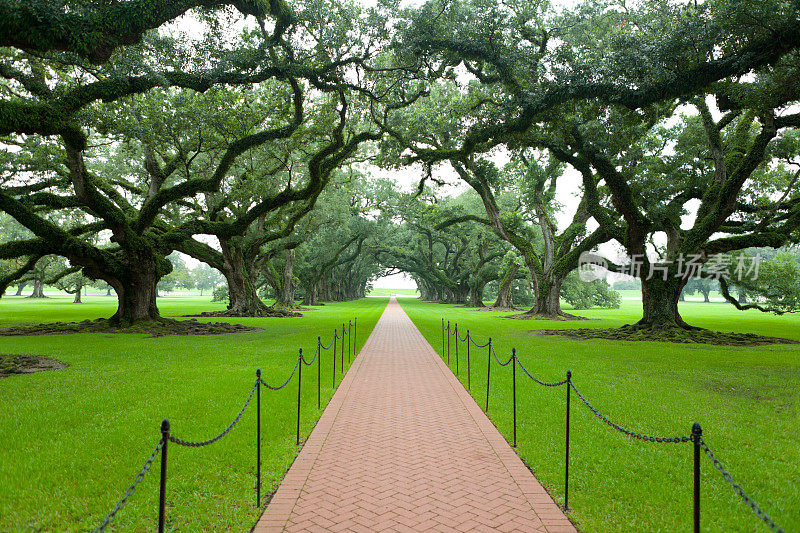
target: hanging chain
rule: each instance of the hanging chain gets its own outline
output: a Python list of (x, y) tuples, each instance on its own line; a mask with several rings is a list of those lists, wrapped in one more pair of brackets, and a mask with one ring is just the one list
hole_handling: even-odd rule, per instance
[(225, 436), (234, 428), (241, 418), (249, 405), (254, 395), (258, 381), (258, 379), (254, 384), (246, 401), (235, 419), (231, 422), (229, 426), (218, 435), (208, 440), (198, 442), (188, 441), (169, 435), (169, 441), (182, 446), (195, 447), (201, 447), (213, 444)]
[(571, 381), (570, 385), (576, 394), (590, 410), (593, 413), (602, 421), (611, 427), (633, 438), (650, 442), (663, 443), (682, 443), (691, 441), (691, 437), (687, 436), (677, 437), (655, 437), (641, 434), (627, 429), (611, 421), (590, 404), (578, 390)]
[(557, 382), (545, 382), (541, 381), (533, 376), (524, 366), (521, 361), (517, 357), (517, 363), (526, 375), (532, 380), (538, 384), (549, 387), (557, 387), (563, 385), (567, 383), (567, 379)]
[(142, 469), (135, 477), (131, 485), (125, 491), (123, 496), (116, 504), (113, 509), (105, 518), (102, 524), (94, 530), (95, 533), (104, 532), (106, 527), (113, 521), (117, 513), (124, 507), (128, 500), (134, 493), (138, 484), (142, 481), (149, 470), (152, 464), (163, 446), (164, 441), (162, 437), (158, 442), (153, 451), (144, 464)]
[(297, 371), (300, 360), (298, 356), (295, 366), (293, 370), (287, 379), (279, 386), (273, 386), (266, 383), (263, 379), (259, 378), (261, 383), (269, 389), (272, 390), (280, 390), (288, 385), (294, 375)]
[(715, 456), (701, 436), (699, 443), (704, 452), (713, 463), (716, 469), (721, 473), (723, 478), (731, 485), (735, 493), (739, 495), (745, 503), (752, 509), (756, 516), (764, 522), (773, 532), (780, 533), (785, 533), (783, 529), (779, 526), (746, 494), (741, 486), (733, 480), (732, 475), (724, 468), (722, 464)]

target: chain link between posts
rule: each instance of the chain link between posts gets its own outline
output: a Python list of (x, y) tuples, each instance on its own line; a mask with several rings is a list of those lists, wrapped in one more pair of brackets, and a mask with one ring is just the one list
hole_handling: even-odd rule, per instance
[[(516, 358), (516, 363), (529, 378), (539, 385), (550, 387), (558, 387), (566, 384), (595, 416), (610, 427), (632, 438), (648, 442), (661, 443), (683, 443), (692, 441), (692, 436), (658, 437), (646, 435), (630, 430), (610, 420), (588, 401), (569, 378), (558, 382), (545, 382), (538, 379), (530, 373), (521, 361), (517, 358), (513, 351), (509, 360), (504, 363), (500, 361), (492, 344), (491, 339), (484, 344), (477, 344), (468, 329), (466, 336), (462, 339), (458, 334), (457, 339), (463, 342), (471, 343), (477, 348), (490, 347), (490, 358), (493, 357), (500, 366), (507, 366)], [(699, 437), (698, 443), (700, 447), (722, 476), (724, 480), (730, 484), (733, 490), (753, 512), (763, 522), (775, 533), (785, 533), (785, 530), (778, 525), (747, 495), (742, 487), (734, 481), (732, 476), (715, 456), (703, 438)], [(458, 327), (457, 322), (453, 331), (450, 335), (457, 335)]]
[(733, 480), (732, 475), (727, 471), (719, 460), (715, 456), (705, 441), (701, 437), (699, 443), (701, 448), (712, 462), (717, 470), (720, 472), (724, 480), (730, 484), (735, 493), (741, 497), (745, 504), (749, 506), (757, 517), (765, 523), (773, 532), (780, 533), (785, 533), (784, 529), (779, 526), (746, 494), (741, 486)]
[(259, 378), (261, 384), (271, 390), (275, 391), (280, 390), (287, 386), (294, 376), (297, 371), (300, 361), (299, 356), (296, 360), (295, 365), (291, 373), (285, 381), (281, 385), (277, 386), (273, 386), (264, 381), (263, 378)]
[(158, 442), (153, 451), (145, 462), (142, 469), (135, 477), (131, 485), (125, 491), (123, 496), (115, 505), (113, 509), (105, 518), (102, 524), (94, 530), (95, 533), (104, 532), (106, 528), (114, 519), (117, 513), (124, 507), (128, 500), (134, 493), (138, 484), (141, 483), (147, 473), (150, 469), (154, 461), (163, 447), (164, 441), (162, 437)]
[(538, 379), (531, 374), (525, 367), (517, 356), (517, 363), (526, 375), (537, 384), (548, 387), (558, 387), (567, 383), (567, 379), (557, 382), (545, 382)]
[(184, 440), (170, 435), (169, 437), (169, 441), (181, 446), (194, 447), (203, 447), (212, 444), (216, 442), (228, 434), (236, 425), (240, 420), (250, 403), (255, 393), (260, 378), (258, 378), (252, 387), (248, 397), (238, 414), (235, 418), (221, 433), (214, 437), (205, 441), (200, 441), (196, 442)]

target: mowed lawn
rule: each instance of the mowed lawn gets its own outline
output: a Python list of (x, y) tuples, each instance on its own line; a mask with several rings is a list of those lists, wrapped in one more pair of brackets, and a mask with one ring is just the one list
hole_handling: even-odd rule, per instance
[(405, 298), (412, 297), (417, 298), (419, 297), (419, 293), (417, 289), (413, 289), (405, 288), (401, 289), (375, 288), (368, 293), (368, 297), (384, 297), (395, 296), (399, 298)]
[[(706, 442), (752, 498), (788, 533), (800, 529), (800, 345), (773, 345), (765, 347), (742, 348), (650, 342), (584, 341), (528, 334), (534, 328), (613, 327), (639, 320), (642, 303), (624, 300), (620, 310), (592, 310), (575, 312), (595, 320), (580, 322), (513, 320), (498, 318), (499, 313), (402, 298), (401, 305), (437, 351), (442, 351), (441, 318), (458, 323), (462, 338), (468, 328), (479, 344), (492, 336), (499, 357), (505, 362), (514, 346), (524, 366), (542, 381), (564, 380), (566, 369), (572, 370), (575, 385), (593, 405), (613, 421), (644, 434), (667, 437), (688, 435), (695, 420), (702, 425)], [(632, 440), (601, 422), (572, 394), (569, 514), (583, 532), (655, 532), (692, 531), (692, 444), (661, 444)], [(518, 452), (560, 505), (563, 500), (566, 387), (546, 388), (531, 382), (518, 370)], [(682, 315), (692, 324), (717, 330), (754, 333), (800, 340), (800, 317), (737, 311), (725, 303), (682, 302)], [(768, 531), (703, 455), (702, 460), (702, 531)], [(508, 441), (512, 441), (511, 368), (492, 364), (489, 416)], [(482, 408), (486, 402), (487, 350), (470, 350), (472, 395)], [(459, 348), (459, 371), (466, 386), (464, 343)], [(455, 372), (455, 341), (451, 340), (451, 366)]]
[[(266, 331), (231, 335), (148, 337), (142, 335), (83, 334), (0, 338), (0, 354), (42, 354), (67, 363), (68, 369), (0, 379), (0, 531), (84, 531), (96, 528), (121, 496), (158, 441), (161, 419), (169, 418), (175, 436), (188, 440), (205, 440), (218, 434), (234, 419), (251, 390), (259, 366), (266, 381), (278, 385), (292, 372), (300, 346), (309, 360), (314, 357), (318, 334), (326, 344), (331, 341), (334, 328), (358, 316), (358, 344), (362, 346), (385, 306), (387, 299), (371, 298), (353, 302), (328, 304), (305, 312), (303, 318), (215, 319), (262, 327)], [(255, 400), (231, 433), (215, 444), (201, 449), (169, 445), (167, 508), (168, 529), (187, 531), (248, 531), (262, 511), (255, 507)], [(264, 494), (274, 490), (299, 450), (295, 443), (297, 378), (285, 389), (275, 393), (262, 388), (262, 469)], [(71, 296), (38, 301), (5, 295), (0, 301), (0, 326), (43, 321), (75, 321), (110, 316), (116, 308), (115, 299), (90, 295), (84, 304), (71, 304)], [(156, 526), (159, 466), (157, 462), (113, 523), (113, 531), (153, 531)], [(304, 368), (300, 436), (307, 437), (318, 418), (316, 368)], [(158, 300), (162, 315), (170, 317), (224, 308), (205, 297), (166, 297)], [(332, 394), (331, 351), (322, 353), (322, 408)]]

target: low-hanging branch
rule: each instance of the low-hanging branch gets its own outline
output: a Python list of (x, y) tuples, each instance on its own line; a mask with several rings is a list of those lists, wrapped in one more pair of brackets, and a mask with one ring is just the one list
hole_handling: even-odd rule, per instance
[(212, 8), (232, 5), (244, 14), (259, 17), (271, 16), (277, 20), (272, 39), (279, 39), (294, 16), (284, 0), (126, 0), (99, 6), (92, 4), (85, 7), (70, 5), (71, 9), (48, 2), (21, 2), (13, 0), (0, 0), (0, 10), (4, 15), (0, 19), (0, 46), (40, 52), (63, 51), (85, 57), (94, 63), (104, 63), (118, 47), (139, 42), (145, 32), (177, 18), (194, 8)]

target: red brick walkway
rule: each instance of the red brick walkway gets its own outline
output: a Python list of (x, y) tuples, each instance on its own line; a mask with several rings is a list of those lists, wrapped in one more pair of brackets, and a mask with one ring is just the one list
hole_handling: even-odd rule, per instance
[(571, 532), (575, 529), (409, 319), (393, 298), (255, 528), (256, 533), (276, 531), (333, 532), (434, 531)]

